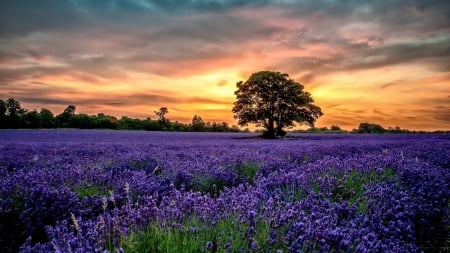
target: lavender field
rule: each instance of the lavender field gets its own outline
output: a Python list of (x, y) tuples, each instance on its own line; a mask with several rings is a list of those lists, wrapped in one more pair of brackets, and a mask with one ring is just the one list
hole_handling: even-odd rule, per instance
[(449, 252), (450, 134), (359, 135), (355, 134), (291, 134), (284, 140), (265, 140), (252, 138), (255, 134), (245, 133), (189, 133), (124, 131), (38, 130), (0, 131), (0, 252), (267, 252)]

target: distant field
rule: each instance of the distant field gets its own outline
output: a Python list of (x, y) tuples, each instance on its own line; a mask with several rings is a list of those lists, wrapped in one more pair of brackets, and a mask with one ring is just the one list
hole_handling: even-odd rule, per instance
[(256, 133), (191, 133), (93, 130), (0, 130), (0, 252), (102, 252), (106, 249), (113, 252), (360, 252), (448, 252), (450, 248), (449, 200), (450, 192), (450, 134), (389, 134), (373, 135), (351, 134), (291, 134), (284, 140), (266, 140), (254, 138)]

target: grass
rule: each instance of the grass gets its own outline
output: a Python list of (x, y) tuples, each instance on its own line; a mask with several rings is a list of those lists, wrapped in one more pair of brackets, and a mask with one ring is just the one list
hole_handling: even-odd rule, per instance
[(103, 196), (108, 194), (108, 190), (98, 185), (89, 183), (85, 181), (83, 181), (77, 186), (73, 189), (74, 192), (78, 194), (79, 198), (81, 199), (85, 197), (99, 196)]
[(285, 196), (285, 200), (291, 203), (294, 203), (305, 198), (307, 196), (307, 192), (300, 186), (302, 185), (294, 184), (286, 184), (288, 185), (283, 185), (280, 187), (281, 191), (284, 195)]
[(231, 183), (227, 182), (224, 180), (218, 177), (214, 177), (210, 175), (198, 175), (193, 178), (192, 190), (200, 192), (204, 194), (208, 194), (213, 197), (218, 197), (225, 187), (232, 187)]
[[(120, 245), (126, 252), (140, 253), (153, 252), (157, 253), (170, 252), (181, 252), (185, 253), (196, 252), (248, 252), (251, 247), (255, 251), (267, 248), (267, 240), (270, 228), (269, 224), (261, 219), (256, 218), (252, 226), (249, 222), (241, 224), (236, 217), (232, 217), (219, 220), (213, 224), (201, 221), (194, 217), (187, 220), (182, 224), (170, 224), (153, 222), (145, 229), (138, 233), (133, 233), (128, 237), (123, 239)], [(280, 239), (276, 245), (271, 245), (271, 247), (282, 247), (282, 243)]]
[[(29, 196), (22, 196), (22, 193), (21, 195), (19, 187), (16, 187), (10, 196), (12, 200), (12, 207), (16, 209), (16, 210), (20, 210), (23, 209), (25, 201), (25, 199)], [(2, 199), (6, 199), (6, 197), (0, 196)], [(24, 194), (27, 195), (28, 195), (28, 193)]]
[[(367, 200), (363, 198), (363, 196), (369, 186), (375, 184), (392, 180), (397, 180), (398, 184), (400, 179), (395, 179), (397, 175), (395, 171), (391, 168), (386, 168), (381, 171), (372, 170), (363, 172), (364, 171), (353, 170), (345, 174), (341, 172), (336, 173), (332, 171), (317, 176), (322, 177), (334, 178), (334, 183), (331, 188), (331, 200), (334, 202), (348, 201), (351, 205), (357, 205), (358, 212), (365, 212), (367, 209)], [(311, 183), (311, 188), (314, 193), (318, 194), (322, 192), (321, 186), (318, 180), (313, 179)]]
[(362, 198), (364, 193), (369, 185), (391, 180), (396, 176), (396, 172), (390, 168), (386, 168), (380, 172), (378, 172), (373, 170), (368, 172), (363, 172), (354, 170), (347, 174), (339, 174), (333, 189), (332, 190), (332, 195), (331, 200), (335, 202), (343, 201), (347, 201), (351, 204), (356, 204), (359, 212), (365, 212), (367, 209), (367, 200)]
[[(129, 236), (122, 238), (119, 247), (126, 252), (140, 253), (153, 252), (157, 253), (174, 252), (188, 253), (193, 252), (265, 252), (268, 248), (276, 250), (280, 248), (284, 252), (288, 251), (281, 236), (283, 232), (281, 228), (274, 230), (269, 223), (256, 215), (253, 219), (242, 223), (237, 217), (230, 217), (221, 219), (215, 222), (209, 222), (200, 220), (194, 216), (188, 217), (181, 223), (154, 220), (145, 228), (139, 231), (132, 232)], [(334, 174), (331, 172), (324, 174), (335, 178), (331, 192), (331, 200), (337, 202), (346, 201), (357, 206), (359, 212), (365, 212), (367, 208), (367, 202), (363, 196), (369, 185), (389, 180), (395, 180), (396, 172), (390, 168), (386, 168), (381, 171), (363, 171), (353, 170), (345, 174), (339, 172)], [(227, 183), (211, 176), (194, 177), (193, 186), (195, 190), (217, 196)], [(279, 190), (285, 201), (293, 203), (306, 197), (307, 192), (304, 186), (293, 183), (279, 186)], [(233, 168), (240, 177), (248, 179), (251, 183), (258, 171), (258, 166), (254, 164), (246, 164)], [(317, 193), (321, 193), (321, 185), (317, 180), (313, 180), (310, 186)], [(82, 194), (91, 194), (100, 190), (90, 186)], [(315, 242), (303, 245), (306, 251), (315, 249)], [(270, 233), (276, 233), (274, 241), (269, 242)]]
[[(192, 181), (192, 190), (200, 192), (204, 194), (209, 194), (213, 197), (218, 197), (225, 187), (234, 187), (233, 182), (230, 182), (218, 176), (208, 175), (195, 175)], [(254, 184), (254, 180), (259, 170), (259, 165), (254, 163), (249, 162), (241, 165), (232, 167), (232, 171), (242, 180), (250, 184)]]
[(233, 171), (240, 177), (244, 179), (250, 184), (252, 184), (254, 183), (254, 179), (256, 176), (259, 170), (259, 166), (260, 167), (257, 163), (249, 162), (248, 162), (241, 165), (233, 167)]

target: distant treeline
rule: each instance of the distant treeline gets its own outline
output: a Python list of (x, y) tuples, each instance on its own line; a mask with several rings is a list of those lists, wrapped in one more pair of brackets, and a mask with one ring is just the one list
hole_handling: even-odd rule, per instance
[[(169, 112), (166, 107), (162, 107), (155, 111), (155, 119), (148, 117), (145, 119), (137, 119), (123, 116), (119, 119), (113, 116), (100, 113), (96, 115), (89, 115), (82, 113), (75, 113), (77, 107), (71, 104), (62, 112), (55, 116), (49, 109), (43, 108), (39, 111), (35, 110), (29, 110), (22, 108), (20, 102), (14, 98), (10, 98), (5, 101), (0, 98), (0, 129), (28, 129), (53, 128), (103, 129), (134, 130), (163, 131), (181, 131), (204, 132), (248, 132), (248, 129), (242, 130), (235, 125), (230, 126), (228, 123), (224, 122), (219, 123), (215, 122), (205, 122), (201, 116), (195, 115), (193, 117), (191, 123), (183, 123), (176, 121), (172, 121), (165, 116)], [(421, 131), (402, 129), (398, 126), (394, 128), (391, 127), (385, 128), (378, 124), (370, 123), (360, 123), (358, 128), (350, 131), (342, 130), (337, 124), (330, 127), (313, 127), (306, 130), (296, 130), (293, 132), (310, 133), (428, 133), (425, 131)], [(449, 133), (449, 131), (435, 131), (432, 133)]]
[[(316, 127), (310, 128), (306, 130), (298, 130), (294, 132), (317, 133), (371, 133), (375, 134), (390, 133), (430, 133), (429, 131), (403, 129), (397, 126), (395, 127), (391, 127), (385, 128), (378, 124), (364, 122), (366, 123), (360, 123), (358, 128), (350, 131), (342, 130), (338, 125), (333, 125), (329, 128), (325, 127), (319, 127), (321, 128)], [(449, 131), (441, 130), (431, 132), (434, 133), (449, 133)]]
[(156, 120), (149, 117), (145, 119), (136, 119), (123, 116), (119, 119), (113, 116), (100, 113), (96, 115), (89, 115), (82, 113), (75, 113), (76, 106), (70, 105), (61, 113), (55, 116), (49, 109), (43, 108), (39, 111), (35, 110), (29, 110), (22, 108), (20, 102), (14, 98), (10, 98), (5, 101), (0, 99), (0, 129), (28, 129), (51, 128), (68, 128), (91, 129), (112, 129), (135, 130), (162, 131), (180, 131), (213, 132), (238, 132), (243, 131), (235, 125), (231, 126), (225, 122), (218, 123), (214, 122), (205, 122), (199, 115), (194, 115), (191, 123), (187, 124), (176, 121), (174, 122), (167, 118), (168, 109), (164, 106), (155, 112)]

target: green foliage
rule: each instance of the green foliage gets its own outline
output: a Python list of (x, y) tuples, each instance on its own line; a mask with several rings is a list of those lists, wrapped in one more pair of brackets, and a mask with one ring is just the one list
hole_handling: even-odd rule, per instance
[[(122, 241), (120, 246), (127, 252), (139, 253), (148, 252), (181, 252), (185, 253), (194, 252), (249, 252), (249, 247), (254, 239), (257, 244), (259, 249), (266, 247), (270, 231), (270, 225), (257, 217), (256, 217), (253, 225), (248, 222), (242, 223), (235, 217), (224, 218), (219, 220), (213, 224), (209, 222), (200, 221), (194, 217), (184, 221), (182, 224), (175, 224), (159, 223), (156, 221), (151, 222), (149, 226), (141, 232), (133, 233)], [(285, 249), (280, 237), (271, 248)], [(253, 230), (253, 233), (248, 232)], [(248, 229), (253, 226), (251, 230)]]
[(0, 116), (2, 118), (1, 127), (4, 128), (16, 128), (21, 126), (22, 124), (21, 119), (26, 112), (21, 106), (20, 102), (16, 100), (13, 98), (8, 98), (5, 102), (1, 102), (0, 105), (0, 113), (3, 113)]
[(258, 126), (264, 127), (266, 130), (264, 137), (269, 138), (274, 138), (277, 136), (283, 136), (283, 128), (296, 126), (294, 122), (313, 126), (315, 121), (322, 115), (321, 107), (316, 106), (310, 93), (304, 91), (303, 85), (297, 83), (287, 75), (279, 72), (265, 71), (261, 71), (252, 74), (248, 80), (244, 82), (240, 81), (237, 84), (237, 90), (235, 91), (236, 99), (233, 109), (234, 116), (238, 121), (239, 125), (244, 126), (250, 123), (254, 123)]
[(100, 113), (96, 115), (89, 115), (82, 113), (76, 114), (76, 105), (70, 105), (61, 113), (56, 116), (48, 109), (42, 108), (39, 112), (35, 110), (28, 111), (21, 108), (20, 102), (12, 98), (10, 98), (6, 101), (0, 99), (0, 128), (10, 128), (14, 129), (21, 128), (67, 128), (90, 129), (112, 129), (135, 130), (160, 131), (181, 131), (216, 132), (240, 132), (241, 130), (236, 126), (230, 126), (225, 122), (206, 122), (198, 115), (194, 116), (192, 124), (181, 123), (177, 121), (173, 122), (166, 118), (166, 114), (170, 111), (165, 107), (161, 107), (159, 111), (155, 111), (158, 120), (153, 120), (149, 117), (142, 119), (135, 119), (123, 116), (119, 119), (113, 116)]
[[(155, 112), (158, 119), (153, 121), (150, 117), (143, 119), (135, 119), (123, 116), (119, 119), (113, 116), (100, 113), (96, 115), (76, 114), (76, 105), (70, 105), (60, 114), (56, 116), (48, 109), (42, 108), (39, 112), (35, 110), (28, 111), (22, 108), (20, 102), (12, 98), (10, 98), (5, 101), (0, 99), (0, 129), (8, 128), (12, 129), (23, 128), (69, 128), (92, 129), (110, 129), (133, 130), (162, 131), (173, 131), (230, 132), (249, 132), (248, 129), (241, 130), (238, 126), (234, 125), (230, 126), (225, 122), (205, 122), (200, 116), (194, 115), (192, 124), (181, 123), (177, 121), (173, 122), (165, 117), (168, 112), (167, 107), (162, 107), (159, 111)], [(426, 133), (426, 131), (412, 131), (398, 127), (385, 129), (379, 125), (370, 123), (361, 123), (358, 129), (353, 129), (352, 133)], [(273, 121), (267, 121), (271, 127), (264, 132), (262, 137), (267, 138), (284, 137), (286, 133), (283, 128), (292, 126), (288, 124), (281, 124), (278, 119), (273, 118)], [(307, 130), (296, 130), (293, 132), (310, 133), (345, 133), (348, 131), (342, 130), (336, 125), (332, 125), (330, 129), (323, 127), (320, 128), (312, 127)], [(304, 109), (304, 117), (309, 120), (308, 122), (302, 121), (302, 117), (296, 117), (293, 121), (310, 125), (316, 120), (308, 115), (308, 110)], [(307, 101), (313, 101), (308, 92), (303, 92), (303, 86), (300, 90)], [(309, 103), (306, 107), (311, 107), (310, 110), (315, 109), (320, 110), (320, 108)], [(432, 133), (448, 133), (449, 131), (436, 130)], [(319, 117), (321, 112), (315, 110), (315, 116)], [(265, 126), (262, 119), (257, 125)]]
[(314, 193), (318, 194), (320, 191), (320, 186), (317, 181), (314, 181), (312, 184), (312, 189), (314, 192)]
[(383, 133), (387, 131), (380, 125), (371, 123), (370, 123), (360, 123), (360, 124), (357, 130), (358, 133)]
[(141, 170), (148, 169), (150, 165), (153, 165), (153, 162), (148, 160), (134, 160), (129, 163), (130, 168), (134, 170)]
[(16, 208), (16, 210), (22, 210), (24, 206), (25, 200), (28, 196), (28, 192), (25, 194), (21, 193), (19, 188), (17, 186), (9, 197), (12, 199), (12, 207)]
[[(288, 184), (284, 184), (279, 187), (280, 190), (283, 195), (285, 201), (292, 203), (294, 203), (305, 198), (307, 196), (307, 192), (302, 185), (300, 185), (296, 183), (292, 183)], [(318, 188), (315, 189), (318, 190)]]
[(233, 167), (233, 171), (241, 178), (244, 178), (249, 184), (253, 184), (255, 176), (256, 176), (260, 166), (256, 163), (249, 162), (236, 166)]
[(70, 122), (71, 118), (75, 115), (76, 108), (74, 105), (70, 105), (66, 107), (66, 108), (62, 113), (56, 116), (57, 126), (58, 127), (70, 127)]
[(229, 187), (230, 188), (233, 186), (231, 182), (228, 182), (219, 177), (214, 177), (210, 175), (198, 175), (193, 178), (192, 186), (191, 190), (200, 192), (204, 194), (208, 194), (213, 197), (218, 197), (225, 187)]
[(302, 156), (302, 160), (307, 163), (311, 161), (312, 159), (310, 155), (309, 154), (305, 154)]
[(44, 108), (43, 107), (39, 113), (39, 128), (51, 128), (55, 127), (55, 119), (53, 113), (48, 109)]
[(394, 179), (396, 175), (395, 171), (390, 168), (386, 168), (380, 172), (374, 171), (362, 172), (354, 170), (349, 173), (345, 174), (338, 174), (336, 182), (332, 191), (332, 195), (331, 199), (336, 202), (347, 201), (351, 204), (358, 204), (358, 211), (365, 212), (367, 208), (367, 201), (362, 198), (365, 191), (368, 185), (390, 180)]
[(206, 124), (200, 116), (196, 115), (194, 115), (194, 116), (191, 123), (191, 131), (193, 131), (200, 132), (205, 130), (206, 126)]
[(167, 122), (167, 118), (166, 120), (165, 115), (169, 113), (168, 108), (166, 107), (162, 107), (157, 111), (155, 111), (156, 116), (158, 117), (158, 121), (162, 123), (163, 124)]
[(330, 130), (333, 131), (341, 131), (341, 128), (339, 126), (335, 125), (331, 125)]
[(0, 100), (0, 120), (4, 120), (4, 119), (6, 116), (7, 107), (6, 106), (6, 102), (1, 99)]
[[(233, 187), (233, 181), (228, 181), (223, 178), (219, 176), (209, 175), (197, 175), (193, 177), (191, 186), (186, 186), (191, 190), (200, 192), (204, 194), (208, 194), (213, 197), (218, 197), (225, 187), (229, 188)], [(231, 167), (232, 171), (242, 180), (250, 184), (254, 184), (254, 179), (256, 176), (259, 169), (259, 164), (249, 162)]]
[(32, 110), (32, 111), (25, 112), (22, 116), (22, 121), (23, 125), (27, 128), (38, 128), (39, 126), (39, 115), (37, 111), (36, 110)]
[(78, 194), (79, 198), (81, 199), (85, 197), (99, 196), (103, 196), (108, 194), (108, 190), (104, 187), (94, 184), (83, 181), (83, 182), (78, 185), (79, 186), (74, 187), (73, 191)]

